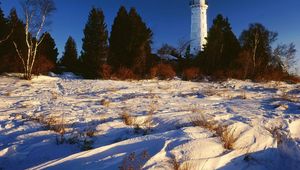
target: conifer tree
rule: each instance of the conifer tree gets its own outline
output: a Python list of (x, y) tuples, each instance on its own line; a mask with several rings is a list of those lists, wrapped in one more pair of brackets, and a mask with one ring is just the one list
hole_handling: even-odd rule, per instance
[(137, 74), (141, 75), (145, 73), (147, 60), (150, 61), (151, 51), (152, 36), (152, 32), (146, 25), (142, 20), (142, 19), (137, 12), (135, 8), (132, 8), (128, 14), (125, 7), (121, 7), (114, 21), (112, 28), (110, 40), (110, 47), (109, 64), (113, 66), (115, 69), (119, 69), (120, 67), (124, 67), (128, 68), (132, 70)]
[(86, 78), (101, 78), (101, 69), (102, 65), (106, 63), (107, 58), (108, 54), (108, 34), (104, 16), (103, 11), (100, 9), (94, 8), (90, 11), (87, 23), (84, 30), (84, 34), (81, 59), (82, 63), (83, 73)]
[(131, 8), (129, 15), (131, 25), (130, 42), (130, 55), (131, 67), (134, 71), (136, 73), (140, 75), (145, 74), (146, 68), (145, 70), (146, 63), (148, 59), (151, 54), (152, 32), (146, 25), (143, 21), (139, 14), (137, 12), (135, 8)]
[(27, 51), (25, 37), (24, 35), (25, 31), (24, 23), (20, 20), (17, 14), (16, 9), (13, 8), (10, 12), (9, 16), (8, 17), (8, 28), (9, 30), (13, 29), (13, 31), (11, 35), (8, 40), (1, 44), (0, 48), (2, 47), (5, 49), (1, 52), (4, 52), (4, 56), (3, 54), (0, 65), (0, 72), (23, 72), (24, 70), (21, 63), (17, 53), (13, 44), (14, 40), (17, 44), (20, 50), (21, 55), (26, 55)]
[(130, 32), (131, 27), (130, 26), (130, 22), (127, 10), (124, 6), (121, 6), (116, 17), (112, 26), (112, 28), (109, 41), (110, 47), (110, 51), (108, 61), (108, 63), (112, 66), (117, 70), (121, 67), (129, 67), (130, 63), (130, 62), (127, 57), (129, 56)]
[(38, 49), (37, 54), (36, 60), (33, 67), (33, 73), (38, 74), (46, 74), (52, 71), (56, 68), (56, 65), (58, 53), (58, 49), (56, 48), (56, 44), (50, 33), (46, 32), (42, 35), (44, 38)]
[(221, 15), (219, 15), (214, 19), (213, 24), (208, 33), (207, 42), (205, 46), (202, 54), (200, 54), (201, 67), (208, 73), (210, 74), (214, 73), (218, 71), (223, 71), (231, 69), (235, 66), (235, 62), (238, 56), (239, 50), (240, 52), (240, 47), (239, 42), (236, 37), (232, 31), (230, 24), (227, 18), (225, 18)]
[[(4, 15), (4, 14), (2, 10), (0, 5), (0, 43), (3, 43), (7, 36), (8, 30), (8, 25), (7, 21), (8, 22)], [(1, 1), (0, 4), (1, 6)]]
[(78, 60), (77, 47), (75, 42), (73, 38), (70, 36), (67, 41), (65, 45), (65, 50), (61, 59), (60, 63), (61, 65), (66, 67), (68, 71), (76, 72), (78, 69)]
[[(6, 46), (4, 45), (5, 41), (4, 40), (6, 37), (7, 27), (8, 25), (7, 20), (4, 16), (3, 12), (1, 8), (1, 5), (0, 8), (0, 62), (3, 63), (5, 53), (7, 53)], [(2, 64), (0, 64), (0, 73), (3, 68), (3, 66), (1, 67)]]
[(39, 55), (45, 56), (48, 60), (55, 64), (57, 63), (58, 49), (56, 48), (56, 44), (54, 39), (52, 37), (50, 33), (47, 32), (43, 34), (44, 38), (44, 39), (40, 46), (39, 51), (38, 50)]

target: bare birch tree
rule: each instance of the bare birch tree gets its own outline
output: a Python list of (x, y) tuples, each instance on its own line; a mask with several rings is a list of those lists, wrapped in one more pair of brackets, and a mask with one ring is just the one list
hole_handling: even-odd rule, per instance
[(52, 12), (56, 9), (53, 0), (23, 0), (21, 3), (23, 10), (25, 18), (25, 32), (27, 51), (27, 56), (24, 56), (22, 52), (20, 51), (16, 42), (14, 41), (13, 43), (15, 47), (17, 53), (22, 63), (24, 71), (24, 78), (28, 80), (31, 80), (32, 76), (32, 71), (36, 58), (38, 49), (44, 38), (43, 32), (45, 27), (51, 23), (46, 19), (52, 14)]
[(281, 66), (284, 70), (286, 72), (291, 72), (292, 70), (292, 68), (294, 68), (297, 62), (296, 59), (296, 48), (294, 44), (292, 43), (288, 44), (280, 44), (275, 48), (273, 52), (273, 56), (279, 60), (280, 60), (282, 65)]

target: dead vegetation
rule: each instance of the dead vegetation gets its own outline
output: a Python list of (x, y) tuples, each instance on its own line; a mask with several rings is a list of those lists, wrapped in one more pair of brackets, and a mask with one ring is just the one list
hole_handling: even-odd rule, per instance
[(285, 133), (284, 129), (283, 124), (279, 124), (281, 125), (275, 126), (266, 127), (268, 126), (263, 127), (266, 128), (264, 129), (268, 131), (277, 142), (277, 144), (281, 144), (282, 143), (282, 139), (285, 134)]
[(156, 110), (156, 108), (154, 104), (151, 104), (150, 107), (149, 111), (147, 111), (147, 113), (145, 117), (137, 117), (132, 115), (127, 111), (123, 111), (123, 112), (120, 116), (124, 124), (128, 126), (132, 126), (134, 130), (134, 133), (141, 134), (145, 134), (143, 135), (150, 134), (148, 133), (152, 130), (153, 124), (153, 116)]
[(9, 97), (12, 96), (12, 92), (10, 91), (6, 92), (2, 95)]
[(109, 107), (111, 102), (109, 100), (105, 99), (104, 99), (100, 101), (100, 103), (102, 106)]
[(27, 120), (36, 122), (42, 124), (45, 129), (53, 131), (57, 133), (56, 139), (55, 140), (57, 145), (66, 144), (76, 144), (80, 147), (82, 151), (93, 149), (92, 145), (93, 145), (94, 141), (92, 139), (95, 135), (96, 134), (96, 130), (92, 128), (87, 128), (82, 131), (73, 131), (72, 129), (68, 128), (67, 129), (67, 125), (65, 121), (64, 115), (63, 113), (61, 117), (52, 117), (54, 116), (47, 117), (44, 115), (35, 116), (31, 116), (26, 118)]
[(123, 159), (122, 163), (119, 167), (120, 170), (138, 170), (142, 169), (145, 163), (150, 159), (150, 155), (149, 155), (148, 151), (145, 150), (139, 154), (137, 154), (134, 152), (131, 153)]
[(170, 160), (169, 163), (170, 163), (173, 170), (192, 170), (193, 168), (192, 164), (189, 162), (188, 161), (184, 162), (181, 163), (174, 155), (172, 155)]
[(130, 126), (134, 125), (136, 121), (136, 118), (127, 112), (125, 110), (120, 116), (122, 120), (125, 125)]
[(238, 138), (234, 135), (234, 129), (232, 132), (232, 130), (227, 127), (229, 126), (224, 126), (221, 131), (219, 135), (220, 135), (221, 140), (223, 143), (224, 148), (229, 150), (233, 150), (234, 149), (234, 145)]
[(52, 117), (54, 116), (47, 117), (44, 115), (40, 115), (38, 116), (32, 116), (28, 117), (28, 120), (33, 121), (34, 121), (43, 125), (45, 129), (54, 131), (55, 132), (59, 134), (64, 134), (66, 131), (64, 117), (63, 115), (61, 118), (57, 117)]
[(58, 99), (59, 95), (57, 92), (53, 91), (51, 91), (51, 95), (53, 100)]
[(191, 121), (194, 126), (198, 126), (208, 130), (214, 133), (214, 135), (218, 136), (221, 140), (225, 149), (232, 150), (234, 149), (234, 144), (237, 140), (239, 138), (234, 135), (234, 129), (230, 129), (229, 126), (221, 124), (220, 122), (216, 121), (209, 117), (204, 115), (203, 113), (200, 113), (195, 116), (191, 118)]

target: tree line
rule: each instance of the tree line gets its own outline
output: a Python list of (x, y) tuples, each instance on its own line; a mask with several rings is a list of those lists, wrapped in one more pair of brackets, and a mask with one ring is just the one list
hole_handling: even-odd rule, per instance
[(180, 45), (176, 48), (165, 44), (159, 51), (159, 53), (170, 54), (177, 57), (178, 61), (175, 67), (182, 77), (188, 79), (194, 79), (200, 76), (209, 76), (214, 79), (224, 79), (228, 78), (247, 79), (262, 81), (265, 80), (273, 80), (300, 81), (293, 73), (296, 65), (296, 51), (294, 43), (274, 45), (278, 37), (278, 33), (268, 30), (266, 27), (259, 23), (250, 24), (249, 27), (242, 32), (239, 38), (236, 37), (232, 30), (230, 23), (228, 19), (219, 14), (214, 20), (212, 26), (208, 32), (207, 43), (204, 47), (203, 51), (199, 52), (196, 56), (192, 56), (189, 52), (191, 50), (187, 46), (185, 53), (181, 50), (184, 45)]
[[(209, 76), (216, 79), (227, 78), (231, 78), (261, 80), (277, 80), (291, 79), (290, 69), (294, 66), (296, 55), (295, 44), (281, 44), (273, 49), (273, 44), (276, 40), (278, 34), (269, 30), (260, 23), (250, 24), (249, 28), (243, 31), (238, 39), (233, 32), (228, 19), (219, 14), (215, 19), (212, 26), (209, 31), (206, 44), (203, 51), (199, 52), (196, 56), (190, 54), (189, 42), (184, 42), (177, 48), (165, 44), (153, 55), (151, 47), (153, 34), (134, 7), (129, 10), (121, 6), (114, 21), (109, 35), (102, 9), (96, 8), (92, 8), (89, 13), (88, 20), (83, 31), (84, 33), (82, 49), (79, 55), (75, 40), (70, 36), (66, 42), (64, 51), (61, 59), (57, 59), (58, 53), (55, 42), (50, 33), (45, 32), (40, 36), (36, 36), (31, 32), (28, 31), (28, 23), (20, 20), (15, 9), (12, 10), (6, 19), (0, 7), (0, 36), (6, 41), (0, 42), (0, 72), (26, 72), (26, 68), (22, 67), (22, 61), (19, 56), (27, 56), (25, 59), (29, 59), (33, 64), (32, 74), (36, 74), (47, 73), (51, 71), (57, 72), (62, 71), (70, 71), (89, 79), (140, 79), (157, 77), (163, 79), (173, 78), (176, 75), (188, 80), (198, 79)], [(173, 56), (172, 60), (164, 59), (164, 55)], [(32, 55), (32, 53), (36, 50), (35, 62)], [(29, 41), (32, 45), (28, 46)]]

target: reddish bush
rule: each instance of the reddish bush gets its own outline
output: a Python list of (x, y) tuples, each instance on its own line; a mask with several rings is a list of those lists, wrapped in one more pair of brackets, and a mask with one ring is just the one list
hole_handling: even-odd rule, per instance
[(55, 63), (54, 63), (47, 58), (43, 56), (39, 56), (36, 60), (35, 64), (34, 62), (33, 73), (36, 74), (45, 74), (51, 71), (55, 68)]
[(100, 74), (103, 79), (110, 79), (111, 78), (112, 70), (111, 66), (107, 64), (103, 64), (101, 67), (101, 73)]
[(277, 70), (269, 70), (267, 71), (262, 73), (255, 76), (254, 79), (256, 81), (260, 82), (275, 81), (284, 81), (284, 78), (286, 74), (281, 71)]
[(121, 67), (114, 75), (113, 77), (116, 77), (117, 79), (124, 80), (136, 79), (138, 78), (131, 69), (125, 68), (126, 67)]
[(175, 77), (176, 75), (176, 73), (173, 68), (170, 64), (159, 64), (155, 66), (150, 69), (150, 74), (151, 78), (155, 78), (156, 77), (160, 79), (171, 79)]
[(148, 74), (150, 74), (150, 78), (155, 78), (157, 75), (158, 71), (158, 67), (156, 66), (154, 66), (150, 69), (150, 73)]
[(199, 78), (200, 74), (200, 70), (199, 69), (195, 67), (191, 67), (191, 68), (184, 69), (183, 72), (183, 79), (186, 80), (194, 80), (198, 78)]
[(285, 77), (285, 81), (289, 83), (294, 83), (292, 84), (300, 83), (300, 77), (292, 75), (289, 75)]

